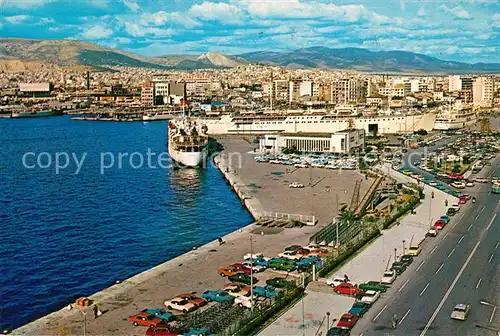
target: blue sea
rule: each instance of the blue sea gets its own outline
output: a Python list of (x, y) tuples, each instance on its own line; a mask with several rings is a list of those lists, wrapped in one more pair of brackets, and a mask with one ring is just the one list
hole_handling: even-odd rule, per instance
[[(234, 193), (229, 188), (219, 171), (211, 164), (205, 169), (175, 170), (171, 168), (160, 168), (157, 154), (166, 151), (166, 122), (126, 122), (122, 123), (75, 121), (66, 116), (33, 119), (0, 119), (0, 272), (0, 330), (18, 327), (65, 306), (79, 296), (89, 295), (110, 286), (117, 280), (123, 280), (250, 223), (251, 217)], [(115, 160), (112, 168), (100, 170), (101, 154), (106, 167), (111, 167), (111, 157)], [(61, 168), (65, 166), (67, 156), (70, 160), (67, 167), (56, 170), (55, 163), (57, 157)], [(122, 153), (121, 168), (118, 154)], [(169, 161), (162, 160), (163, 167)]]

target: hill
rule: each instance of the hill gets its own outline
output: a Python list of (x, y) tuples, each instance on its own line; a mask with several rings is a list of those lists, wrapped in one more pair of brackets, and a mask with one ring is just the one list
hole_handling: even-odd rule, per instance
[(500, 72), (500, 64), (479, 63), (473, 64), (443, 60), (426, 55), (402, 51), (374, 51), (358, 48), (341, 48), (335, 49), (324, 47), (310, 47), (287, 52), (258, 51), (234, 56), (211, 52), (199, 55), (191, 54), (167, 55), (156, 57), (141, 56), (136, 54), (116, 49), (103, 47), (95, 44), (73, 40), (45, 40), (14, 38), (0, 38), (0, 60), (2, 64), (1, 69), (35, 69), (52, 66), (89, 66), (98, 69), (108, 66), (123, 66), (165, 69), (182, 69), (229, 68), (255, 62), (297, 68), (324, 68), (353, 70), (371, 72), (434, 72), (449, 73), (472, 72)]

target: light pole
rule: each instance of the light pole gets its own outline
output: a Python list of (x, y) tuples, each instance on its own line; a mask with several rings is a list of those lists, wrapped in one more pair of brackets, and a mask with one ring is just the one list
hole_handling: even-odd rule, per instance
[(405, 242), (407, 241), (404, 240), (402, 241), (403, 245), (403, 256), (405, 253)]
[(397, 248), (394, 248), (394, 261), (397, 261)]
[(327, 332), (328, 332), (330, 324), (330, 312), (328, 312), (326, 313), (327, 319)]
[(500, 310), (500, 306), (484, 301), (480, 301), (481, 304), (488, 306), (493, 307), (493, 310), (489, 320), (489, 323), (491, 323), (493, 319), (497, 308), (499, 308)]
[(251, 279), (250, 280), (250, 284), (251, 288), (250, 289), (250, 300), (251, 302), (250, 304), (251, 310), (252, 313), (254, 308), (253, 291), (253, 239), (251, 231), (250, 233), (250, 267), (251, 265), (250, 271), (250, 275)]
[[(334, 214), (333, 223), (336, 224), (336, 247), (337, 249), (340, 247), (339, 243), (339, 222), (337, 219), (337, 218), (339, 214), (339, 206), (338, 191), (336, 193), (336, 213)], [(345, 194), (347, 194), (347, 190), (345, 189), (340, 189), (339, 191), (344, 191)]]
[(74, 305), (79, 309), (83, 316), (83, 336), (86, 336), (86, 314), (87, 314), (78, 304)]

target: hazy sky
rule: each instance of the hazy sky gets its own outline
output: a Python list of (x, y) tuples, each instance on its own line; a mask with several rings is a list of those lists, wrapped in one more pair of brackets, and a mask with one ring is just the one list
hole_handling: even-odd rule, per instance
[(421, 53), (446, 59), (470, 62), (500, 62), (500, 0), (432, 0), (409, 1), (405, 0), (325, 1), (293, 0), (232, 0), (224, 1), (156, 0), (0, 0), (0, 36), (51, 39), (78, 39), (148, 55), (156, 55), (178, 53), (197, 53), (212, 51), (233, 54), (259, 50), (291, 50), (310, 46), (345, 47), (360, 47), (372, 50), (403, 50)]

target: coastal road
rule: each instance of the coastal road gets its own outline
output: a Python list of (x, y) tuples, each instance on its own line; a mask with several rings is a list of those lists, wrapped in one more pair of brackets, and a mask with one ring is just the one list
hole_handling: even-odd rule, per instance
[[(494, 330), (500, 329), (500, 311), (494, 311), (493, 307), (480, 304), (481, 299), (500, 306), (500, 195), (489, 193), (490, 184), (480, 186), (476, 204), (469, 204), (460, 211), (440, 235), (425, 242), (421, 255), (415, 259), (411, 266), (393, 285), (380, 301), (378, 301), (353, 330), (353, 335), (443, 335), (497, 335)], [(471, 305), (471, 313), (466, 322), (450, 320), (450, 315), (455, 304), (464, 303)], [(400, 321), (396, 330), (391, 329), (391, 319), (395, 313)], [(477, 327), (476, 325), (484, 326), (490, 329)]]

